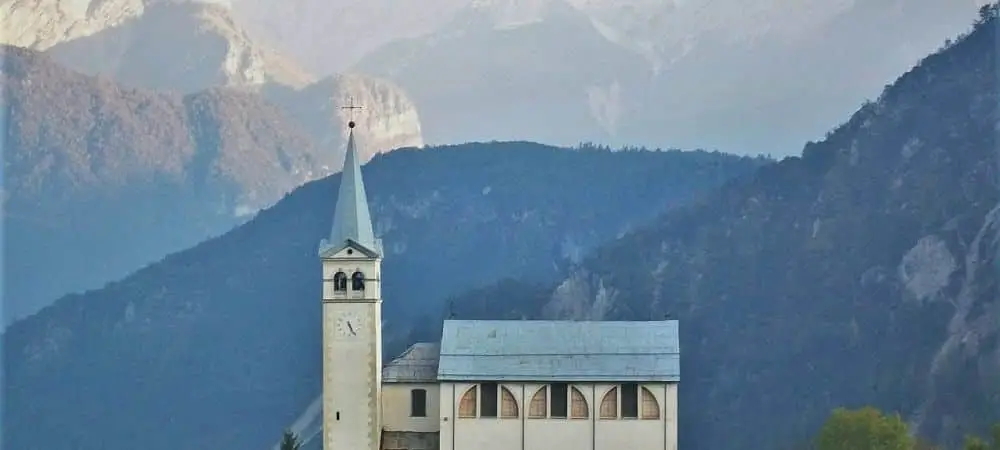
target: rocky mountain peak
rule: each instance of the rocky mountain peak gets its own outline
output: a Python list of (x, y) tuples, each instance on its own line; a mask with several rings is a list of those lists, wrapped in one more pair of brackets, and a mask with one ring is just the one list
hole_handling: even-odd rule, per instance
[(346, 119), (339, 108), (351, 96), (366, 105), (360, 116), (369, 120), (359, 122), (366, 133), (360, 152), (366, 156), (402, 147), (423, 145), (420, 122), (415, 106), (401, 89), (392, 83), (358, 75), (332, 76), (319, 81), (291, 60), (251, 37), (241, 26), (226, 3), (185, 0), (147, 0), (140, 14), (95, 33), (53, 46), (45, 52), (60, 63), (85, 74), (106, 76), (126, 86), (190, 93), (200, 92), (218, 87), (238, 88), (260, 93), (266, 100), (281, 106), (283, 113), (291, 117), (312, 134), (317, 145), (333, 155), (334, 164), (313, 175), (320, 176), (339, 169)]
[(354, 74), (343, 74), (324, 78), (301, 89), (293, 89), (273, 84), (266, 85), (261, 93), (265, 98), (281, 107), (287, 115), (301, 125), (315, 137), (318, 147), (326, 149), (336, 155), (333, 170), (339, 170), (348, 129), (347, 124), (352, 115), (341, 107), (352, 101), (361, 108), (353, 111), (353, 116), (358, 126), (356, 136), (359, 153), (364, 162), (376, 154), (403, 147), (420, 147), (424, 145), (418, 111), (404, 91), (393, 83), (382, 79)]
[(193, 92), (215, 86), (254, 87), (271, 82), (300, 88), (314, 81), (313, 77), (295, 63), (269, 48), (256, 42), (235, 22), (228, 7), (219, 4), (190, 1), (158, 1), (147, 4), (142, 13), (95, 33), (53, 46), (48, 51), (56, 60), (76, 70), (90, 74), (104, 74), (130, 86)]
[(143, 0), (12, 0), (4, 2), (0, 9), (0, 43), (42, 50), (47, 49), (57, 44), (81, 37), (88, 36), (120, 24), (143, 13), (147, 3)]

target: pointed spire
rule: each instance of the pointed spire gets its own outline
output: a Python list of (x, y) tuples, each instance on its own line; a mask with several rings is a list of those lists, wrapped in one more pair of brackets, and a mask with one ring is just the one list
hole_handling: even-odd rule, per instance
[(346, 155), (341, 175), (341, 182), (338, 195), (331, 232), (327, 244), (334, 247), (342, 248), (349, 240), (361, 245), (374, 252), (379, 252), (373, 230), (361, 169), (361, 165), (357, 153), (354, 135), (354, 124), (352, 120), (349, 124), (350, 129), (348, 138)]

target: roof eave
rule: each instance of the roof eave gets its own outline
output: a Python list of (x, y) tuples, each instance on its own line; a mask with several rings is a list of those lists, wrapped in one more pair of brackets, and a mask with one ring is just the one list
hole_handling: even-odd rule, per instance
[(320, 244), (318, 253), (321, 258), (331, 258), (344, 249), (349, 247), (361, 251), (364, 257), (373, 258), (381, 258), (380, 243), (377, 238), (373, 248), (358, 242), (352, 239), (348, 239), (344, 242), (338, 245), (330, 244), (328, 240), (323, 239)]
[(631, 382), (646, 383), (680, 383), (680, 375), (620, 376), (536, 376), (502, 375), (464, 374), (439, 374), (437, 378), (438, 382), (471, 382), (494, 381), (521, 382), (578, 382), (611, 383)]

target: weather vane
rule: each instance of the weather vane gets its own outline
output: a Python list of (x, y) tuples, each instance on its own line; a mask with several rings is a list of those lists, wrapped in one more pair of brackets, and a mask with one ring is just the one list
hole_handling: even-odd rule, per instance
[(348, 99), (348, 105), (344, 106), (340, 106), (342, 110), (348, 110), (350, 119), (348, 124), (349, 128), (355, 128), (354, 114), (355, 110), (359, 109), (363, 109), (363, 106), (357, 105), (354, 104), (354, 99), (352, 95)]

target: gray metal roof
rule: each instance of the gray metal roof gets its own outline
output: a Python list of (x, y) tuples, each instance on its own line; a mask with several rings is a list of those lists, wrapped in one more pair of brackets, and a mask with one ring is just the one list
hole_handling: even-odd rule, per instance
[(321, 252), (329, 249), (323, 247), (335, 247), (339, 249), (348, 244), (348, 239), (373, 251), (379, 251), (374, 234), (363, 180), (355, 143), (353, 127), (349, 132), (346, 155), (341, 175), (341, 179), (331, 232), (328, 240), (321, 244)]
[(432, 343), (415, 343), (398, 357), (389, 362), (382, 370), (382, 377), (384, 382), (397, 382), (432, 383), (436, 382), (438, 366), (439, 345)]
[(680, 381), (678, 321), (500, 321), (446, 320), (443, 327), (437, 378), (444, 381), (498, 380), (523, 381)]

